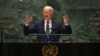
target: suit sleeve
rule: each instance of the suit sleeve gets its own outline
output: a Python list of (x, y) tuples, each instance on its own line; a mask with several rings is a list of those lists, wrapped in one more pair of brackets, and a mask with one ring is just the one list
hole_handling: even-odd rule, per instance
[(24, 30), (23, 28), (24, 35), (32, 34), (38, 32), (36, 30), (36, 26), (34, 25), (30, 28), (29, 26), (25, 26), (24, 24)]
[(68, 34), (72, 34), (72, 30), (70, 25), (64, 27), (66, 28), (65, 31), (66, 29), (65, 33)]
[(61, 32), (64, 34), (72, 34), (72, 30), (70, 25), (66, 26), (67, 25), (63, 25), (62, 28)]

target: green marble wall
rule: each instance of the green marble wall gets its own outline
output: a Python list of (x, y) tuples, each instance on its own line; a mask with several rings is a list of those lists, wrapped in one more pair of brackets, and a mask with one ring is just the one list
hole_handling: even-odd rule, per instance
[[(0, 33), (0, 38), (3, 43), (19, 43), (17, 42), (24, 43), (28, 43), (28, 42), (32, 43), (36, 42), (36, 36), (34, 36), (28, 37), (23, 35), (23, 30), (24, 18), (27, 14), (28, 15), (32, 16), (33, 20), (33, 22), (38, 20), (42, 18), (42, 10), (43, 6), (48, 5), (50, 5), (54, 7), (55, 9), (55, 14), (54, 14), (56, 19), (59, 21), (63, 20), (62, 19), (62, 16), (67, 14), (68, 15), (71, 22), (70, 23), (71, 26), (73, 31), (72, 35), (70, 36), (62, 36), (59, 41), (62, 42), (62, 40), (69, 40), (71, 36), (72, 44), (73, 43), (99, 43), (100, 41), (100, 35), (99, 31), (95, 31), (92, 26), (90, 26), (89, 22), (87, 17), (92, 16), (98, 16), (99, 18), (100, 14), (100, 0), (0, 0), (0, 20), (4, 18), (2, 17), (9, 17), (13, 18), (13, 22), (7, 26), (7, 29), (4, 29), (3, 33), (3, 37)], [(2, 24), (0, 24), (0, 30), (2, 33)]]

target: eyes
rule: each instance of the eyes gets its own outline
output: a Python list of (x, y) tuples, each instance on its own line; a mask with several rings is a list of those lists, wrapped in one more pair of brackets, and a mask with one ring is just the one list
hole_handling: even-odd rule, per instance
[(44, 13), (51, 13), (49, 11), (45, 11)]

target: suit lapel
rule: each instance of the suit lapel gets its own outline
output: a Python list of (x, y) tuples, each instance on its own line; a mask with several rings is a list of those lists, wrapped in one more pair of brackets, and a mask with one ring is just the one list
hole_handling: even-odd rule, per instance
[(52, 20), (52, 29), (51, 33), (55, 33), (53, 32), (56, 26), (56, 22), (55, 24), (54, 20)]
[[(51, 33), (55, 33), (52, 31), (54, 31), (56, 27), (56, 23), (53, 19), (52, 22), (52, 26)], [(44, 20), (42, 20), (39, 27), (41, 27), (41, 28), (43, 32), (44, 33), (45, 33), (44, 24)]]
[(52, 29), (55, 29), (57, 25), (57, 24), (53, 19), (52, 24)]

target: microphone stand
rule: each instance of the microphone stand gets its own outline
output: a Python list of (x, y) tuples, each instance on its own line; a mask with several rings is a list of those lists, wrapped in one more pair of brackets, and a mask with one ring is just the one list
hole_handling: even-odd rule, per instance
[(3, 31), (1, 31), (1, 43), (3, 43)]
[[(55, 34), (54, 32), (51, 27), (50, 29), (53, 34)], [(53, 36), (56, 37), (55, 35)]]
[[(50, 38), (50, 34), (49, 36), (50, 32), (50, 30), (48, 34), (47, 32), (47, 37)], [(51, 30), (51, 28), (48, 29)], [(50, 43), (49, 40), (48, 43)]]
[[(53, 30), (52, 29), (51, 27), (50, 29), (52, 33), (53, 34), (55, 34)], [(53, 35), (55, 37), (56, 39), (56, 35)]]
[(1, 25), (0, 32), (1, 37), (0, 35), (1, 39), (1, 43), (3, 43), (3, 37), (4, 29)]
[(1, 37), (0, 35), (1, 38), (1, 51), (3, 51), (3, 37), (4, 29), (1, 28), (1, 32), (0, 30), (1, 34), (0, 33)]
[[(51, 34), (52, 31), (53, 33), (54, 34), (53, 30), (52, 29), (53, 28), (49, 28), (49, 30), (51, 30), (51, 32), (49, 31), (49, 33), (47, 33), (47, 36), (49, 39), (50, 35), (48, 34)], [(49, 40), (48, 43), (50, 43)], [(55, 34), (54, 36), (56, 37)]]
[[(49, 27), (49, 30), (51, 30), (52, 34), (56, 34), (54, 32), (51, 27), (50, 29)], [(48, 39), (50, 35), (49, 34), (51, 33), (48, 33), (47, 35)], [(71, 37), (70, 35), (70, 42), (72, 42)], [(55, 35), (53, 36), (56, 37)], [(48, 43), (49, 43), (49, 42), (48, 41)]]

